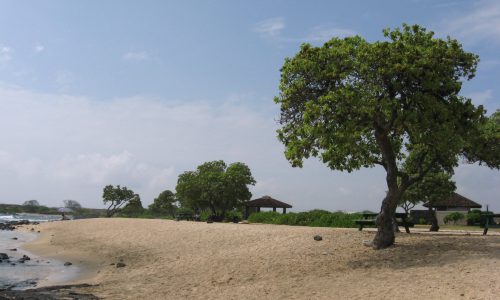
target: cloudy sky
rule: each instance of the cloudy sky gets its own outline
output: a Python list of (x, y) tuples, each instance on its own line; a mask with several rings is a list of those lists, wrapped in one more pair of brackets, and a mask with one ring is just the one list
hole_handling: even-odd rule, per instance
[[(283, 147), (275, 138), (279, 108), (272, 100), (278, 93), (279, 71), (286, 57), (294, 55), (304, 41), (318, 46), (332, 37), (358, 34), (371, 41), (382, 39), (382, 28), (400, 26), (403, 22), (421, 24), (443, 37), (449, 35), (460, 40), (466, 49), (480, 55), (481, 61), (476, 78), (464, 85), (463, 93), (492, 112), (500, 107), (500, 1), (442, 1), (424, 0), (402, 1), (254, 1), (3, 1), (0, 5), (0, 203), (20, 203), (31, 198), (50, 206), (60, 206), (63, 199), (74, 199), (88, 207), (102, 207), (101, 193), (104, 186), (110, 184), (127, 186), (140, 194), (145, 206), (161, 191), (174, 188), (179, 174), (209, 160), (241, 161), (249, 165), (258, 184), (251, 189), (255, 197), (267, 194), (292, 204), (295, 211), (317, 208), (352, 211), (365, 209), (378, 210), (386, 189), (383, 170), (377, 168), (348, 173), (331, 171), (315, 159), (306, 162), (303, 169), (293, 169), (284, 158)], [(500, 211), (500, 172), (473, 165), (460, 165), (455, 176), (459, 193)]]

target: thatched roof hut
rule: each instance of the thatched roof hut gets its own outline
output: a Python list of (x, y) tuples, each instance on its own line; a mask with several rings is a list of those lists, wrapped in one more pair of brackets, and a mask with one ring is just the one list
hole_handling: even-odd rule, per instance
[(457, 193), (453, 193), (450, 197), (437, 201), (431, 204), (426, 203), (422, 205), (428, 208), (430, 204), (432, 208), (436, 208), (438, 210), (469, 210), (472, 208), (481, 208), (481, 205)]
[(249, 212), (249, 208), (256, 208), (256, 211), (259, 212), (261, 207), (268, 208), (273, 208), (273, 211), (276, 211), (276, 208), (282, 208), (283, 210), (283, 214), (286, 214), (286, 209), (288, 208), (292, 208), (292, 205), (283, 202), (266, 195), (260, 198), (249, 201), (245, 203), (245, 218), (248, 218)]

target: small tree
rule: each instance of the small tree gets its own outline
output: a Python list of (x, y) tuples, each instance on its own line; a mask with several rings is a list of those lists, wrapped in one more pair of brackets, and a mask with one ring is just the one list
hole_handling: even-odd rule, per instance
[(82, 208), (81, 204), (78, 201), (74, 200), (63, 200), (64, 206), (65, 207), (74, 210), (78, 210)]
[(113, 216), (121, 207), (130, 201), (139, 197), (139, 196), (132, 191), (126, 187), (122, 187), (118, 184), (115, 188), (113, 185), (107, 185), (103, 190), (103, 202), (105, 205), (109, 205), (107, 209), (106, 216), (109, 217)]
[(153, 215), (169, 215), (174, 216), (177, 207), (175, 204), (177, 201), (175, 194), (169, 190), (165, 190), (159, 194), (157, 198), (154, 199), (153, 204), (149, 205), (149, 209)]
[(144, 211), (139, 195), (136, 194), (134, 198), (132, 199), (121, 209), (120, 213), (125, 216), (134, 217), (141, 215)]
[(429, 231), (438, 231), (439, 227), (435, 210), (432, 205), (437, 201), (450, 197), (456, 189), (455, 183), (452, 179), (452, 173), (436, 170), (432, 170), (420, 181), (408, 188), (402, 197), (402, 201), (414, 203), (426, 202), (428, 207), (431, 226)]
[(180, 174), (176, 188), (176, 194), (182, 207), (187, 207), (199, 212), (203, 209), (209, 209), (214, 217), (219, 220), (224, 219), (226, 212), (242, 205), (244, 201), (248, 200), (252, 197), (247, 185), (254, 185), (255, 181), (248, 166), (239, 162), (231, 164), (228, 167), (223, 160), (207, 162), (197, 167), (197, 171), (190, 171)]
[(40, 206), (39, 202), (36, 200), (28, 200), (24, 202), (23, 205), (26, 206), (31, 206), (36, 207)]

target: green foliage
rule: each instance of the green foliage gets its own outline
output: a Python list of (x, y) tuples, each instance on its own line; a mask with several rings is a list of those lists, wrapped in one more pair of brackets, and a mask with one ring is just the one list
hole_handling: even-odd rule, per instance
[(500, 110), (497, 111), (481, 122), (474, 132), (469, 133), (469, 142), (463, 154), (468, 162), (479, 162), (480, 165), (484, 164), (492, 168), (499, 168), (500, 164)]
[(108, 205), (106, 216), (109, 217), (113, 216), (121, 207), (130, 201), (134, 199), (139, 199), (139, 203), (140, 201), (139, 195), (135, 194), (132, 190), (130, 190), (126, 187), (122, 187), (118, 184), (115, 188), (113, 185), (107, 185), (103, 190), (103, 204)]
[(151, 214), (155, 216), (174, 216), (176, 212), (177, 207), (175, 204), (177, 200), (174, 193), (169, 190), (165, 190), (159, 194), (157, 198), (155, 198), (153, 202), (149, 207)]
[(418, 224), (422, 225), (426, 225), (427, 223), (426, 219), (425, 218), (421, 218), (418, 220)]
[(472, 162), (481, 161), (492, 167), (499, 167), (500, 151), (490, 152), (498, 142), (496, 127), (493, 135), (484, 133), (484, 141), (492, 141), (493, 145), (484, 151), (472, 146), (474, 139), (486, 124), (485, 111), (482, 106), (475, 107), (470, 99), (459, 95), (463, 82), (474, 77), (479, 59), (477, 55), (464, 51), (458, 40), (434, 38), (434, 33), (420, 26), (403, 24), (402, 28), (384, 30), (385, 41), (369, 42), (359, 36), (332, 39), (319, 48), (304, 43), (295, 57), (287, 58), (281, 70), (280, 93), (275, 99), (281, 110), (278, 138), (285, 146), (285, 156), (292, 165), (302, 167), (304, 159), (317, 157), (334, 170), (349, 171), (380, 165), (386, 170), (387, 196), (383, 203), (379, 225), (383, 230), (379, 230), (374, 241), (375, 248), (387, 247), (394, 242), (391, 217), (407, 188), (418, 182), (430, 171), (452, 173), (461, 156)]
[(452, 181), (452, 173), (450, 172), (438, 171), (430, 170), (422, 179), (411, 186), (406, 190), (401, 199), (401, 206), (403, 206), (407, 203), (417, 204), (423, 201), (431, 204), (436, 201), (444, 199), (452, 195), (452, 194), (456, 189), (455, 181)]
[(467, 224), (469, 225), (472, 225), (479, 224), (481, 220), (481, 211), (476, 209), (471, 211), (466, 215)]
[(450, 222), (454, 222), (452, 223), (456, 224), (456, 222), (464, 219), (464, 214), (459, 212), (454, 212), (445, 216), (443, 220), (447, 225)]
[(24, 202), (23, 205), (26, 206), (40, 206), (39, 202), (36, 200), (28, 200)]
[(352, 228), (356, 227), (355, 220), (363, 218), (361, 214), (357, 213), (350, 214), (342, 212), (330, 212), (322, 210), (312, 210), (312, 211), (296, 213), (281, 214), (276, 212), (260, 212), (251, 214), (248, 220), (252, 223), (263, 223), (285, 225), (309, 226), (318, 227), (333, 227)]
[(81, 204), (78, 201), (74, 200), (63, 200), (64, 206), (65, 207), (73, 210), (77, 210), (82, 208)]
[(227, 167), (223, 160), (217, 161), (207, 162), (197, 167), (197, 171), (191, 171), (185, 172), (179, 176), (176, 188), (176, 194), (182, 207), (187, 207), (198, 212), (208, 209), (216, 218), (224, 219), (226, 212), (238, 207), (251, 198), (251, 194), (247, 185), (254, 185), (255, 181), (251, 174), (250, 169), (244, 164), (239, 162), (231, 164)]
[(145, 211), (142, 205), (142, 203), (139, 196), (137, 194), (134, 198), (129, 201), (128, 202), (120, 211), (120, 215), (125, 216), (132, 217), (136, 217), (140, 215), (143, 215)]

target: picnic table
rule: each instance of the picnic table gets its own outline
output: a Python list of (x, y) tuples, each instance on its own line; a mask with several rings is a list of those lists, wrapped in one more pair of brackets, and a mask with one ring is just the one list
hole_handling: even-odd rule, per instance
[(195, 215), (191, 213), (178, 213), (175, 218), (176, 221), (184, 220), (193, 221), (199, 221), (199, 216)]
[[(362, 231), (363, 227), (366, 226), (371, 226), (369, 225), (375, 226), (376, 224), (376, 219), (378, 215), (377, 213), (363, 213), (363, 219), (359, 220), (355, 220), (355, 223), (359, 226), (358, 231)], [(408, 217), (406, 213), (395, 213), (396, 223), (397, 221), (398, 226), (403, 226), (405, 229), (406, 233), (410, 233), (409, 227), (414, 227), (414, 223), (409, 220), (408, 221)]]
[(482, 219), (480, 223), (482, 228), (483, 226), (484, 228), (483, 235), (486, 235), (488, 231), (489, 228), (500, 228), (500, 223), (495, 222), (495, 218), (500, 218), (500, 214), (493, 214), (487, 213), (485, 214), (481, 214), (481, 217)]

